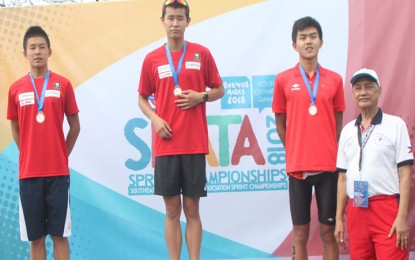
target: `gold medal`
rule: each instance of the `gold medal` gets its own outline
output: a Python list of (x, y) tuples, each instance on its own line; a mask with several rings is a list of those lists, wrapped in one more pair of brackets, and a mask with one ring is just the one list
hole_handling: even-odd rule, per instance
[(309, 110), (308, 110), (310, 115), (313, 116), (314, 116), (318, 113), (316, 112), (318, 111), (316, 106), (315, 105), (311, 105), (309, 108)]
[(180, 96), (178, 95), (182, 94), (182, 91), (180, 87), (178, 86), (176, 86), (174, 90), (174, 95), (176, 96)]
[(45, 116), (43, 112), (38, 112), (36, 116), (36, 121), (41, 124), (42, 123), (45, 121)]

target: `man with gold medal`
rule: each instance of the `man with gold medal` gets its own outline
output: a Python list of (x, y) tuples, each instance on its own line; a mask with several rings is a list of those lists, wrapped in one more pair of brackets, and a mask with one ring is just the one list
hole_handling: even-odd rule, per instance
[[(224, 94), (221, 78), (212, 55), (206, 47), (184, 40), (184, 33), (190, 22), (190, 10), (188, 2), (184, 0), (168, 0), (163, 2), (161, 22), (166, 32), (167, 43), (151, 52), (144, 59), (140, 78), (138, 103), (142, 111), (150, 120), (154, 131), (153, 138), (154, 145), (153, 154), (155, 158), (155, 194), (162, 196), (166, 207), (165, 237), (170, 259), (180, 259), (182, 244), (182, 235), (180, 223), (180, 217), (182, 208), (186, 218), (186, 230), (185, 239), (190, 259), (199, 259), (200, 255), (202, 232), (202, 226), (199, 211), (199, 203), (200, 197), (207, 196), (206, 175), (206, 160), (205, 156), (208, 152), (208, 134), (206, 112), (206, 103), (220, 99)], [(150, 105), (149, 99), (154, 95), (156, 107), (154, 111)]]
[(342, 115), (345, 108), (342, 77), (338, 74), (322, 67), (318, 62), (318, 53), (323, 44), (323, 38), (321, 26), (314, 18), (304, 17), (295, 21), (292, 30), (292, 46), (299, 55), (299, 63), (293, 68), (283, 71), (276, 76), (274, 87), (274, 94), (272, 108), (275, 115), (277, 132), (286, 151), (286, 171), (289, 176), (289, 192), (291, 217), (293, 225), (292, 238), (292, 257), (296, 259), (307, 259), (307, 245), (310, 233), (310, 209), (314, 187), (318, 208), (320, 237), (323, 243), (323, 259), (338, 259), (339, 255), (338, 247), (333, 235), (335, 224), (337, 180), (336, 165), (337, 143), (342, 125)]

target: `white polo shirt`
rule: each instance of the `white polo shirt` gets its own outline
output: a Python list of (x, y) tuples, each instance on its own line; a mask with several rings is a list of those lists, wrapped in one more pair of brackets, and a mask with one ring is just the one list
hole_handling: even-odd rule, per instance
[[(354, 194), (354, 181), (367, 181), (369, 189), (369, 197), (380, 195), (390, 195), (399, 194), (399, 184), (398, 167), (413, 164), (414, 158), (407, 127), (404, 121), (399, 117), (386, 114), (379, 108), (378, 112), (372, 122), (374, 126), (373, 130), (362, 152), (362, 160), (361, 171), (359, 171), (359, 165), (360, 149), (357, 132), (362, 120), (361, 115), (356, 119), (348, 123), (342, 130), (338, 148), (337, 163), (337, 170), (340, 172), (346, 172), (347, 182), (347, 193), (349, 198), (353, 198)], [(362, 134), (362, 141), (369, 132), (367, 127)]]

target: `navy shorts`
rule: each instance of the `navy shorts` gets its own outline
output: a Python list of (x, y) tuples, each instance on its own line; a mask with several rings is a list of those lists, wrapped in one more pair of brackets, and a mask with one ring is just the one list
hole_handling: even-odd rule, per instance
[(318, 218), (320, 223), (332, 226), (336, 224), (335, 223), (337, 196), (337, 190), (338, 172), (325, 172), (308, 177), (304, 180), (299, 180), (289, 175), (289, 188), (290, 206), (292, 221), (293, 225), (304, 225), (310, 223), (310, 209), (312, 200), (313, 186), (315, 191), (318, 211)]
[(32, 241), (37, 240), (48, 234), (52, 236), (63, 237), (71, 236), (71, 221), (69, 199), (69, 194), (70, 180), (69, 176), (57, 176), (55, 177), (35, 178), (23, 179), (19, 180), (20, 192), (19, 214), (20, 222), (20, 232), (22, 241)]
[(169, 196), (173, 196), (182, 194), (191, 197), (203, 197), (207, 196), (206, 165), (206, 159), (204, 154), (187, 154), (185, 155), (161, 156), (155, 158), (155, 188), (154, 192), (156, 195)]

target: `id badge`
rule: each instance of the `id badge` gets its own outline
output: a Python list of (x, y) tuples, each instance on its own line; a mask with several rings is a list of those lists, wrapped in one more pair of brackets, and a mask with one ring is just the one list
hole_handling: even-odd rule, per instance
[(354, 181), (354, 196), (353, 205), (356, 207), (362, 207), (367, 208), (369, 203), (368, 196), (368, 182), (366, 181)]

